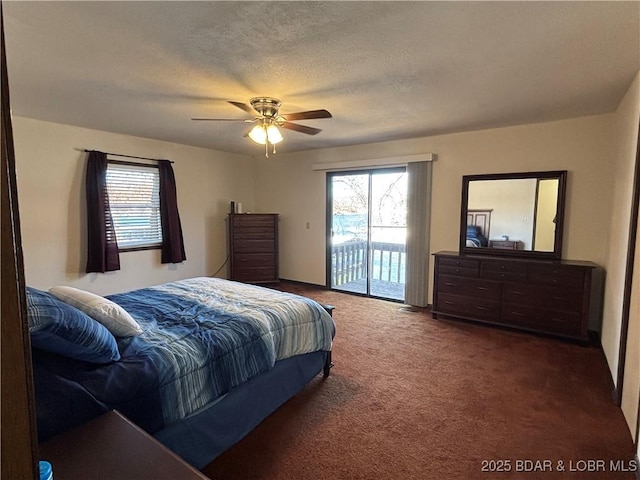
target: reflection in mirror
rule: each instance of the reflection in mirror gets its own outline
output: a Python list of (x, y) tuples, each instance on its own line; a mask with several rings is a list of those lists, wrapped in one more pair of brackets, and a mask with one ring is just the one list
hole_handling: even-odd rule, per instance
[(532, 250), (553, 252), (554, 248), (554, 242), (556, 225), (557, 209), (557, 203), (559, 179), (547, 179), (545, 180), (538, 180), (537, 191), (537, 197), (535, 205), (536, 214), (533, 229), (533, 233)]
[(560, 258), (562, 235), (562, 220), (564, 209), (564, 194), (566, 171), (542, 172), (467, 176), (463, 177), (463, 209), (461, 219), (461, 251), (506, 254)]
[(503, 247), (507, 241), (514, 242), (513, 249), (528, 250), (553, 251), (558, 181), (557, 179), (544, 180), (532, 179), (506, 179), (504, 180), (480, 180), (469, 183), (468, 209), (468, 218), (474, 226), (480, 226), (487, 239), (488, 246), (495, 247), (494, 243)]

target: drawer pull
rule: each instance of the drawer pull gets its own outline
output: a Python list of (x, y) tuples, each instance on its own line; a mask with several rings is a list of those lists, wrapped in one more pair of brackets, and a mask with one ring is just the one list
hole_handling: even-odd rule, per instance
[(458, 284), (456, 283), (449, 282), (445, 282), (445, 285), (448, 286), (458, 286)]
[(483, 286), (478, 286), (477, 289), (480, 290), (488, 290), (488, 288)]
[(555, 300), (560, 300), (558, 301), (564, 300), (564, 298), (559, 296), (553, 296), (552, 299)]
[(480, 306), (476, 306), (477, 310), (486, 311), (490, 310), (489, 309), (488, 307)]
[(455, 305), (455, 302), (445, 300), (444, 303), (448, 305)]
[(524, 292), (519, 291), (515, 290), (512, 290), (511, 293), (515, 295), (524, 295)]
[(511, 314), (515, 316), (522, 317), (526, 317), (526, 314), (525, 314), (518, 312), (513, 312), (512, 310)]

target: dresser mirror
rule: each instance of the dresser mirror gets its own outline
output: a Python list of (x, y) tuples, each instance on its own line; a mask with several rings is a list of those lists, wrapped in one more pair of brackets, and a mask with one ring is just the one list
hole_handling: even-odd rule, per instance
[(561, 255), (567, 171), (547, 171), (545, 172), (533, 172), (463, 176), (460, 230), (460, 253), (508, 255), (523, 257), (561, 259)]

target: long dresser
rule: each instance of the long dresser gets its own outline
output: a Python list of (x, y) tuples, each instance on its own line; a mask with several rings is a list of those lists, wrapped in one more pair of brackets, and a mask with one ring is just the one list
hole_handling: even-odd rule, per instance
[(229, 244), (230, 264), (229, 279), (249, 283), (271, 283), (279, 281), (278, 254), (278, 214), (229, 214)]
[(602, 303), (602, 292), (603, 270), (594, 263), (581, 261), (557, 261), (493, 256), (461, 255), (456, 252), (437, 252), (435, 256), (434, 292), (432, 313), (435, 319), (440, 315), (482, 322), (563, 337), (586, 342), (590, 340), (590, 331), (599, 332)]

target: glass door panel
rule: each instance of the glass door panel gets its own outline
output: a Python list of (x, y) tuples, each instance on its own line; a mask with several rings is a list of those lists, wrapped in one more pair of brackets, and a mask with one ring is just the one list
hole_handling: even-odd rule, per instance
[(328, 185), (330, 244), (328, 271), (328, 284), (332, 289), (401, 301), (404, 299), (405, 273), (406, 215), (406, 174), (403, 168), (351, 173), (339, 173), (329, 174)]
[(368, 276), (368, 229), (369, 221), (368, 217), (369, 207), (368, 191), (369, 187), (369, 174), (353, 174), (351, 175), (331, 175), (330, 187), (332, 193), (331, 222), (331, 263), (330, 288), (355, 293), (367, 294), (368, 290), (367, 280)]
[(370, 295), (380, 297), (404, 301), (405, 277), (406, 242), (406, 213), (407, 179), (406, 171), (401, 172), (376, 172), (371, 175), (370, 242), (371, 268), (370, 277)]

